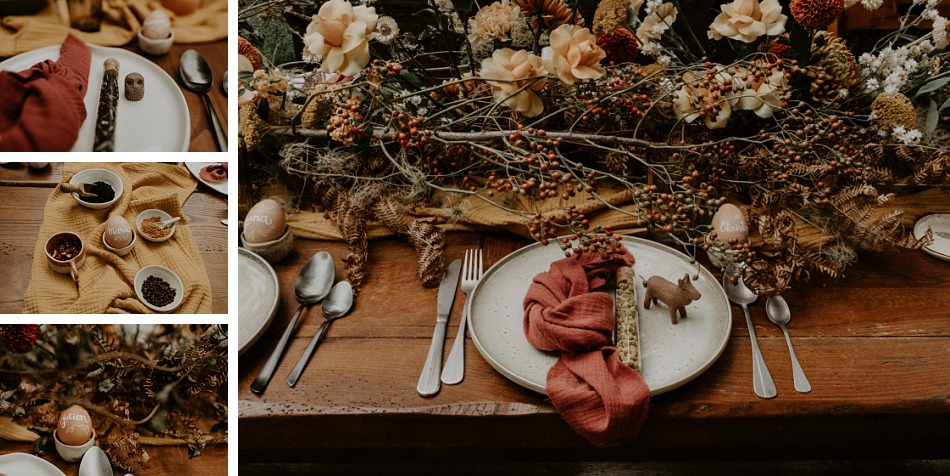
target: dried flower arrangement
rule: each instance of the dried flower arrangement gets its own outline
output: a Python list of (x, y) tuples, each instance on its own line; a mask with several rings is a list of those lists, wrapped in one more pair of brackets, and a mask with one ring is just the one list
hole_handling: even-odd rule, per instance
[[(429, 283), (441, 268), (441, 228), (407, 214), (453, 192), (523, 217), (526, 233), (542, 242), (573, 233), (586, 245), (606, 229), (569, 205), (594, 200), (623, 217), (627, 227), (695, 254), (710, 247), (735, 248), (747, 282), (760, 293), (774, 294), (817, 271), (837, 276), (864, 250), (924, 245), (907, 232), (900, 198), (922, 190), (938, 190), (936, 208), (947, 209), (950, 174), (948, 23), (940, 0), (914, 0), (897, 27), (860, 52), (827, 29), (847, 8), (877, 9), (881, 1), (809, 0), (737, 0), (709, 7), (720, 11), (701, 35), (694, 32), (695, 24), (677, 0), (602, 0), (592, 12), (579, 12), (579, 3), (562, 0), (501, 0), (480, 6), (471, 0), (430, 0), (417, 15), (425, 15), (427, 25), (418, 32), (402, 32), (394, 19), (378, 13), (385, 5), (332, 0), (319, 4), (286, 0), (243, 0), (239, 15), (245, 46), (266, 41), (253, 22), (268, 17), (296, 37), (302, 58), (310, 63), (312, 73), (292, 74), (268, 61), (265, 52), (250, 46), (246, 70), (240, 74), (242, 161), (279, 163), (285, 173), (305, 178), (303, 196), (321, 197), (352, 251), (347, 263), (357, 286), (366, 270), (366, 223), (377, 219), (400, 234), (427, 225), (413, 243), (421, 253), (420, 278)], [(712, 215), (726, 202), (742, 205), (753, 233), (751, 243), (721, 243), (709, 225)], [(608, 201), (604, 197), (620, 189), (625, 202)]]
[(0, 425), (0, 438), (33, 442), (36, 454), (42, 454), (53, 445), (52, 436), (61, 410), (75, 404), (85, 408), (92, 416), (97, 435), (97, 443), (117, 466), (130, 471), (141, 469), (149, 459), (146, 444), (187, 444), (190, 457), (198, 457), (206, 446), (227, 441), (227, 331), (219, 326), (134, 325), (114, 326), (77, 325), (0, 325), (0, 415), (11, 419), (8, 424)]

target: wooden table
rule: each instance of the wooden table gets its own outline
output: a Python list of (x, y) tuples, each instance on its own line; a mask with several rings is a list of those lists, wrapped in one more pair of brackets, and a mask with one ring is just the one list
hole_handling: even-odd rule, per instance
[[(283, 381), (322, 320), (317, 309), (304, 316), (264, 396), (253, 395), (248, 389), (297, 307), (292, 284), (301, 265), (318, 250), (327, 250), (335, 258), (339, 279), (345, 247), (342, 243), (296, 240), (294, 253), (275, 267), (282, 288), (279, 313), (264, 336), (239, 361), (239, 462), (253, 474), (266, 474), (269, 463), (292, 462), (316, 468), (346, 462), (416, 465), (439, 468), (467, 462), (470, 469), (493, 463), (628, 460), (796, 460), (920, 458), (950, 458), (950, 295), (950, 265), (918, 251), (864, 253), (843, 279), (814, 279), (785, 293), (793, 316), (790, 331), (799, 358), (814, 390), (805, 395), (794, 391), (788, 351), (780, 330), (766, 320), (762, 300), (750, 306), (757, 337), (778, 389), (778, 397), (766, 401), (753, 395), (749, 336), (741, 309), (732, 305), (732, 330), (726, 349), (710, 369), (683, 387), (653, 398), (647, 423), (639, 437), (627, 447), (610, 450), (595, 449), (567, 426), (544, 397), (512, 383), (487, 364), (469, 338), (466, 345), (466, 375), (461, 385), (444, 386), (436, 397), (422, 398), (415, 387), (428, 350), (435, 318), (437, 290), (423, 288), (416, 279), (416, 255), (405, 240), (390, 238), (370, 242), (370, 274), (350, 316), (335, 322), (294, 389)], [(466, 248), (482, 247), (487, 267), (529, 241), (508, 235), (457, 233), (447, 236), (447, 259), (462, 258)], [(464, 296), (459, 290), (449, 323), (445, 357), (456, 333)]]
[[(224, 476), (228, 474), (227, 465), (227, 445), (220, 444), (211, 446), (202, 451), (201, 456), (193, 459), (188, 459), (188, 449), (183, 446), (147, 446), (146, 450), (150, 458), (145, 468), (134, 472), (135, 476)], [(68, 476), (78, 476), (80, 463), (65, 462), (51, 446), (49, 450), (42, 458), (51, 463)], [(17, 452), (32, 454), (32, 443), (14, 443), (2, 441), (0, 448), (0, 455)], [(129, 472), (114, 468), (114, 476), (123, 476)]]
[[(228, 58), (227, 39), (204, 44), (174, 44), (167, 54), (160, 56), (149, 55), (140, 50), (136, 41), (123, 48), (138, 54), (152, 61), (171, 76), (182, 91), (189, 111), (191, 130), (189, 152), (218, 152), (213, 126), (203, 99), (198, 95), (184, 88), (178, 73), (179, 61), (182, 53), (189, 49), (195, 49), (209, 62), (214, 78), (214, 86), (208, 93), (226, 135), (228, 130), (228, 111), (227, 98), (220, 87), (223, 75), (228, 69)], [(97, 85), (93, 90), (98, 93)], [(7, 58), (0, 57), (0, 61)]]
[[(53, 163), (47, 168), (36, 170), (20, 165), (8, 164), (0, 168), (0, 267), (4, 274), (4, 285), (0, 287), (0, 313), (21, 313), (29, 281), (35, 243), (44, 215), (44, 209), (50, 193), (62, 179), (62, 163)], [(227, 198), (199, 183), (196, 190), (183, 205), (183, 210), (189, 219), (189, 224), (200, 252), (211, 283), (212, 299), (212, 313), (217, 314), (228, 314), (228, 243), (227, 239), (228, 227), (219, 222), (227, 217)]]

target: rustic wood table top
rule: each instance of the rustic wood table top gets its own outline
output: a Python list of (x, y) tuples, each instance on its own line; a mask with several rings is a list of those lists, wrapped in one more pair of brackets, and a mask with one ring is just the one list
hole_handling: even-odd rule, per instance
[[(741, 309), (732, 305), (732, 330), (723, 354), (706, 372), (680, 388), (652, 398), (650, 414), (640, 435), (631, 445), (615, 450), (596, 450), (567, 426), (544, 396), (528, 391), (496, 372), (467, 340), (465, 379), (430, 398), (419, 397), (415, 388), (428, 350), (435, 321), (437, 289), (422, 288), (416, 276), (416, 254), (405, 240), (390, 238), (370, 242), (369, 274), (352, 314), (334, 323), (294, 389), (283, 381), (323, 320), (316, 307), (304, 315), (265, 394), (256, 396), (248, 390), (297, 307), (292, 282), (303, 263), (318, 250), (326, 250), (335, 258), (338, 279), (345, 276), (341, 263), (347, 249), (343, 243), (298, 239), (292, 255), (275, 265), (281, 292), (278, 314), (266, 332), (239, 360), (239, 424), (241, 437), (239, 461), (251, 465), (272, 462), (322, 463), (338, 461), (482, 461), (563, 460), (724, 459), (950, 458), (950, 369), (950, 265), (918, 251), (867, 252), (841, 279), (816, 278), (785, 293), (793, 318), (789, 328), (799, 359), (814, 389), (805, 395), (794, 390), (789, 354), (781, 330), (766, 319), (763, 299), (750, 306), (758, 341), (778, 388), (778, 397), (767, 400), (754, 396), (749, 336)], [(482, 247), (486, 268), (529, 241), (509, 235), (452, 233), (447, 236), (446, 259), (462, 258), (467, 248)], [(463, 295), (459, 289), (449, 323), (444, 356), (448, 355), (460, 319)]]
[[(4, 285), (0, 287), (0, 314), (22, 312), (25, 296), (29, 282), (35, 244), (43, 218), (44, 211), (49, 195), (62, 179), (62, 163), (53, 163), (43, 169), (32, 169), (23, 164), (11, 163), (0, 168), (0, 266), (5, 276)], [(228, 227), (220, 223), (227, 218), (227, 198), (199, 183), (196, 190), (183, 205), (183, 211), (187, 217), (211, 284), (212, 298), (212, 314), (228, 314)]]
[[(133, 472), (137, 476), (223, 476), (228, 474), (227, 444), (219, 444), (205, 448), (200, 456), (190, 460), (188, 456), (188, 449), (183, 446), (150, 446), (146, 448), (150, 458), (145, 468)], [(67, 462), (58, 455), (55, 450), (51, 449), (42, 458), (54, 465), (67, 476), (78, 476), (80, 462)], [(33, 448), (32, 443), (13, 443), (4, 441), (0, 451), (0, 455), (12, 453), (23, 453), (32, 454)], [(125, 476), (128, 472), (114, 468), (113, 475), (118, 476)]]

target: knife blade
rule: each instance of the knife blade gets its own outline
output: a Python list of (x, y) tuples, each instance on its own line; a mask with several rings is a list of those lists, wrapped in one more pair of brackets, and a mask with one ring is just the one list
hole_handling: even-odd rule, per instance
[(454, 300), (459, 281), (461, 264), (461, 259), (456, 259), (448, 267), (440, 283), (437, 305), (437, 319), (427, 358), (417, 385), (417, 392), (424, 397), (434, 396), (440, 389), (440, 380), (444, 342), (448, 320)]

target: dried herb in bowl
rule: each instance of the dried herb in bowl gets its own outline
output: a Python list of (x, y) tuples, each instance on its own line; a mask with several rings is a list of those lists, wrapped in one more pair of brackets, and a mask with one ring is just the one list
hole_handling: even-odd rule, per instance
[(50, 253), (52, 258), (59, 261), (67, 261), (74, 258), (80, 253), (81, 249), (80, 243), (74, 240), (69, 240), (59, 243)]
[(80, 197), (80, 199), (88, 203), (105, 203), (115, 199), (115, 191), (111, 185), (102, 181), (97, 181), (91, 185), (93, 186), (90, 192), (96, 196), (90, 197)]

